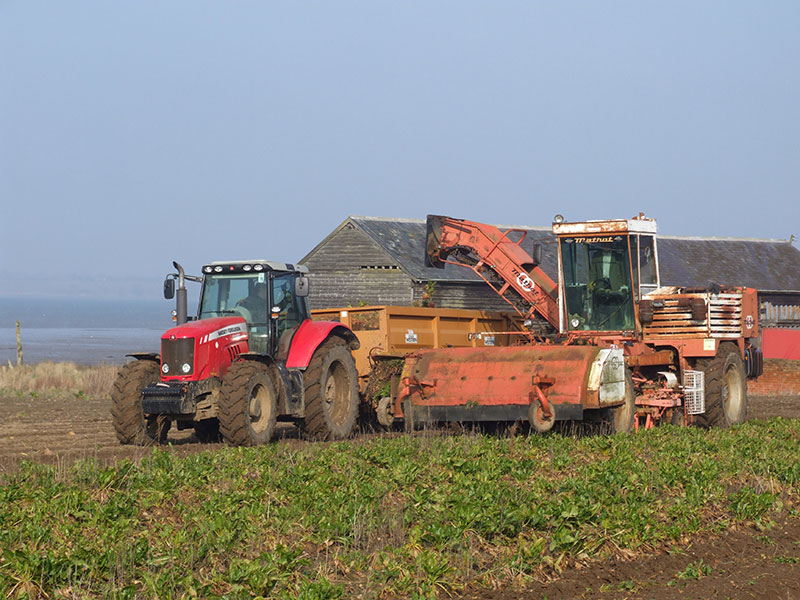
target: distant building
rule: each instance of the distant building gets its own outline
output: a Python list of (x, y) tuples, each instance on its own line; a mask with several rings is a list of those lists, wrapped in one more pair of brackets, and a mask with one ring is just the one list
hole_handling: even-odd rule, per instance
[[(468, 268), (447, 264), (443, 270), (425, 266), (425, 221), (421, 219), (396, 219), (356, 216), (349, 216), (300, 261), (309, 266), (313, 292), (310, 297), (312, 309), (377, 304), (411, 305), (421, 303), (426, 289), (433, 287), (433, 301), (437, 307), (495, 310), (511, 310), (508, 304), (498, 296)], [(658, 235), (658, 250), (662, 285), (705, 287), (711, 282), (722, 284), (755, 287), (759, 292), (765, 357), (800, 359), (800, 251), (787, 240), (684, 237)], [(527, 232), (522, 246), (532, 248), (534, 241), (543, 247), (542, 267), (553, 279), (557, 280), (557, 260), (555, 239), (549, 227), (514, 227)]]

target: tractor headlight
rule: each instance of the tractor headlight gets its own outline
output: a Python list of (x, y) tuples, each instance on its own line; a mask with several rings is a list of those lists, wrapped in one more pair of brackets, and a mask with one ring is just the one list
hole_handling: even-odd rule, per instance
[(181, 367), (182, 372), (186, 374), (190, 372), (191, 370), (191, 365), (188, 363), (183, 363)]
[(170, 364), (164, 363), (161, 368), (162, 372), (165, 374), (169, 373), (170, 368), (169, 365)]
[(577, 329), (580, 325), (580, 319), (576, 317), (571, 320), (571, 324), (573, 329)]

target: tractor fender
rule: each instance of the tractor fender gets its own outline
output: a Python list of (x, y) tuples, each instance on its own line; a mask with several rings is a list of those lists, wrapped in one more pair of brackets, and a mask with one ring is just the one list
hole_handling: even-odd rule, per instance
[(326, 340), (331, 337), (340, 337), (348, 344), (349, 349), (356, 349), (361, 347), (357, 337), (349, 328), (336, 322), (306, 320), (300, 326), (294, 335), (286, 362), (286, 368), (295, 368), (306, 369), (316, 349)]

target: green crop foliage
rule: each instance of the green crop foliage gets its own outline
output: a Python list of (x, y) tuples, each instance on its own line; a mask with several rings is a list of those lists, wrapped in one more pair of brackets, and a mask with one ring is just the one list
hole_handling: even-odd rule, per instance
[[(90, 460), (59, 469), (29, 462), (0, 482), (0, 591), (4, 597), (173, 598), (378, 598), (382, 591), (409, 598), (448, 597), (471, 585), (493, 585), (554, 574), (576, 562), (606, 556), (620, 548), (644, 552), (658, 546), (679, 550), (679, 540), (690, 534), (713, 532), (740, 521), (766, 526), (786, 506), (797, 506), (800, 480), (799, 422), (775, 418), (717, 431), (667, 427), (632, 435), (569, 437), (554, 435), (507, 438), (477, 435), (390, 437), (297, 446), (276, 443), (257, 448), (226, 448), (181, 458), (160, 449), (138, 462), (126, 460), (105, 468)], [(707, 575), (707, 565), (695, 564), (677, 575), (679, 580)]]

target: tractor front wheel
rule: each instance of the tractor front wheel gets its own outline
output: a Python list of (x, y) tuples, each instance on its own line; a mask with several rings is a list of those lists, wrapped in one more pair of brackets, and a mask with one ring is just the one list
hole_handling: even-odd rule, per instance
[(737, 346), (729, 343), (722, 343), (719, 348), (716, 357), (709, 359), (701, 359), (697, 361), (697, 369), (704, 372), (705, 404), (705, 413), (695, 416), (695, 423), (702, 427), (727, 427), (744, 421), (746, 416), (747, 393), (745, 368)]
[(218, 408), (219, 431), (224, 439), (229, 443), (236, 446), (253, 446), (268, 443), (271, 439), (275, 428), (278, 409), (278, 389), (267, 365), (252, 360), (233, 363), (223, 379)]
[(170, 424), (168, 420), (154, 416), (145, 418), (142, 407), (142, 389), (149, 384), (160, 380), (159, 364), (149, 360), (135, 360), (124, 365), (120, 368), (112, 388), (111, 395), (112, 405), (111, 412), (113, 425), (118, 439), (121, 444), (145, 445), (165, 441), (167, 432)]
[(305, 420), (303, 426), (305, 434), (312, 439), (343, 439), (350, 435), (354, 428), (359, 409), (358, 377), (354, 360), (344, 341), (338, 338), (332, 338), (318, 347), (314, 354), (304, 375), (305, 397)]

